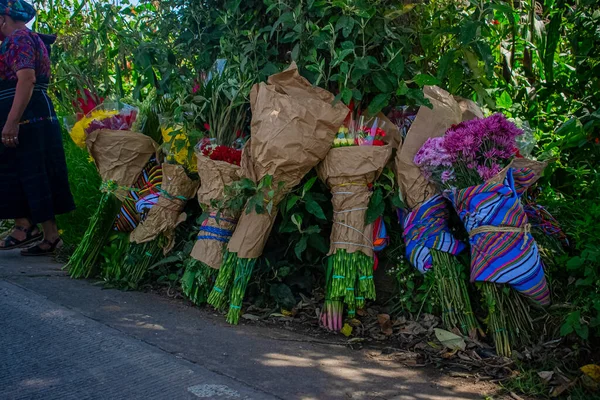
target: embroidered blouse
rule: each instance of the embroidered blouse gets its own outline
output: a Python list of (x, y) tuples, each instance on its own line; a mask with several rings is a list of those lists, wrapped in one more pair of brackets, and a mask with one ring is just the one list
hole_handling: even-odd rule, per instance
[(26, 28), (15, 31), (5, 39), (0, 46), (0, 81), (17, 81), (17, 71), (24, 69), (35, 69), (36, 78), (47, 82), (50, 78), (50, 61), (46, 47), (41, 39), (38, 35)]

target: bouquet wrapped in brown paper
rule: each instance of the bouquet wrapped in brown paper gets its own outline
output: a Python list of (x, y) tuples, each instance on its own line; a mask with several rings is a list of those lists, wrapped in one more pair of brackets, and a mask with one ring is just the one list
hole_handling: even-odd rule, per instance
[(238, 322), (245, 290), (257, 258), (261, 255), (277, 214), (277, 204), (287, 192), (299, 183), (305, 175), (325, 157), (338, 130), (349, 110), (341, 103), (334, 104), (334, 96), (330, 92), (313, 86), (304, 78), (300, 76), (296, 65), (292, 64), (288, 70), (271, 76), (268, 81), (254, 86), (250, 95), (250, 100), (252, 111), (251, 140), (248, 146), (248, 157), (242, 160), (242, 175), (258, 183), (268, 178), (279, 187), (273, 198), (273, 208), (270, 213), (259, 214), (254, 210), (242, 213), (228, 246), (228, 252), (221, 267), (217, 281), (209, 298), (209, 304), (222, 309), (226, 303), (225, 296), (230, 287), (230, 308), (227, 319), (231, 324)]
[(450, 127), (466, 120), (484, 117), (477, 105), (470, 101), (454, 97), (439, 87), (425, 87), (424, 95), (431, 102), (432, 108), (421, 106), (407, 133), (404, 143), (398, 150), (396, 156), (396, 175), (401, 194), (407, 209), (399, 211), (399, 219), (402, 226), (407, 258), (415, 268), (424, 274), (430, 271), (436, 276), (435, 283), (445, 326), (449, 330), (457, 329), (473, 337), (477, 334), (477, 323), (473, 315), (466, 284), (459, 276), (460, 265), (454, 256), (465, 250), (465, 245), (454, 237), (448, 225), (449, 205), (439, 192), (422, 174), (420, 168), (414, 164), (415, 155), (426, 141), (430, 138), (443, 136)]
[(110, 232), (121, 205), (121, 200), (125, 198), (131, 186), (135, 183), (143, 169), (152, 158), (156, 158), (158, 146), (151, 138), (139, 133), (127, 131), (95, 130), (87, 135), (86, 144), (103, 181), (101, 189), (103, 193), (96, 212), (92, 217), (85, 235), (67, 265), (71, 277), (75, 278), (88, 277), (91, 273), (102, 248)]
[(198, 182), (189, 178), (183, 166), (174, 164), (162, 163), (162, 170), (163, 177), (161, 187), (157, 189), (157, 198), (153, 201), (145, 219), (134, 229), (130, 236), (131, 244), (123, 266), (125, 274), (124, 280), (131, 286), (136, 287), (143, 278), (150, 266), (159, 259), (161, 254), (166, 254), (173, 248), (175, 227), (186, 220), (187, 216), (183, 211), (188, 200), (193, 197), (198, 187)]
[(238, 213), (227, 210), (218, 210), (212, 205), (213, 201), (223, 200), (225, 187), (229, 186), (239, 179), (240, 167), (230, 163), (211, 159), (201, 154), (197, 154), (197, 162), (201, 185), (197, 193), (198, 201), (207, 217), (200, 229), (197, 240), (191, 254), (193, 258), (215, 269), (219, 269), (223, 259), (223, 252), (237, 224)]
[(130, 238), (131, 242), (140, 244), (149, 242), (155, 239), (162, 234), (167, 240), (164, 250), (165, 255), (171, 250), (173, 245), (173, 237), (174, 229), (187, 217), (183, 211), (188, 200), (193, 197), (198, 187), (198, 182), (189, 178), (183, 166), (165, 163), (162, 167), (163, 178), (157, 201), (150, 210), (145, 220), (141, 222), (131, 234)]
[(366, 223), (366, 215), (372, 193), (370, 187), (380, 175), (392, 156), (392, 146), (387, 144), (382, 146), (367, 145), (332, 148), (317, 169), (320, 179), (327, 184), (331, 191), (334, 216), (327, 272), (327, 291), (325, 303), (321, 316), (322, 324), (331, 330), (339, 331), (342, 327), (343, 304), (347, 304), (349, 316), (354, 316), (356, 307), (363, 308), (366, 299), (375, 299), (375, 288), (373, 280), (374, 255), (373, 248), (373, 226)]

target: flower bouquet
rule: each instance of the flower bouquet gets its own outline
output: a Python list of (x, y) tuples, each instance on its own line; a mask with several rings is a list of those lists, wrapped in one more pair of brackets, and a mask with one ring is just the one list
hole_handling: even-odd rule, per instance
[(143, 169), (147, 166), (150, 159), (157, 157), (158, 145), (149, 137), (139, 133), (127, 131), (98, 130), (88, 133), (86, 140), (87, 148), (103, 181), (101, 188), (103, 193), (96, 212), (92, 217), (87, 230), (83, 238), (66, 267), (73, 278), (89, 277), (92, 272), (100, 252), (114, 225), (116, 216), (119, 212), (123, 200), (127, 198), (132, 186), (138, 179)]
[[(191, 253), (191, 257), (197, 261), (196, 265), (190, 265), (193, 269), (188, 272), (201, 279), (196, 282), (189, 278), (183, 288), (184, 292), (195, 304), (199, 304), (195, 300), (206, 301), (207, 296), (198, 296), (206, 282), (206, 277), (213, 274), (215, 270), (220, 269), (223, 259), (223, 254), (237, 223), (239, 213), (228, 209), (220, 210), (214, 206), (214, 202), (223, 200), (225, 189), (239, 179), (241, 157), (242, 151), (231, 147), (221, 145), (213, 146), (202, 143), (197, 152), (198, 171), (201, 185), (198, 191), (198, 200), (206, 217), (199, 230), (197, 240)], [(203, 268), (209, 270), (202, 273)], [(224, 300), (224, 295), (218, 297)]]
[(137, 108), (125, 104), (114, 102), (105, 102), (98, 105), (88, 112), (87, 109), (95, 102), (82, 107), (86, 112), (77, 114), (73, 117), (65, 120), (71, 138), (78, 147), (84, 148), (86, 144), (86, 138), (92, 131), (103, 130), (130, 131), (136, 120), (139, 112)]
[[(398, 211), (399, 222), (402, 226), (406, 257), (415, 268), (423, 274), (430, 273), (434, 275), (432, 281), (442, 309), (442, 319), (446, 328), (451, 331), (458, 330), (472, 337), (477, 335), (477, 323), (473, 314), (465, 280), (460, 276), (462, 268), (456, 257), (466, 246), (454, 237), (448, 224), (449, 218), (449, 204), (440, 194), (439, 190), (425, 179), (415, 161), (415, 154), (429, 138), (440, 136), (454, 124), (460, 123), (462, 119), (472, 117), (464, 114), (463, 109), (474, 108), (468, 105), (462, 106), (447, 92), (437, 87), (425, 87), (424, 92), (425, 96), (431, 103), (434, 108), (420, 107), (409, 127), (404, 119), (400, 120), (404, 129), (408, 129), (403, 145), (398, 150), (396, 156), (396, 176), (402, 197), (408, 209)], [(441, 163), (446, 161), (439, 158), (436, 162)]]
[(362, 116), (357, 124), (350, 122), (340, 129), (334, 146), (316, 169), (320, 178), (331, 189), (334, 218), (331, 236), (331, 244), (328, 261), (327, 274), (326, 300), (321, 315), (321, 324), (330, 330), (339, 331), (342, 327), (344, 303), (348, 308), (348, 316), (353, 317), (357, 308), (363, 308), (366, 299), (375, 299), (375, 287), (373, 279), (374, 260), (373, 225), (366, 223), (366, 215), (372, 193), (371, 186), (382, 172), (392, 155), (392, 146), (386, 144), (386, 134), (376, 119), (370, 127), (365, 126)]
[(150, 265), (162, 254), (166, 254), (174, 247), (174, 232), (176, 227), (187, 219), (187, 215), (183, 211), (188, 200), (193, 197), (198, 187), (198, 182), (189, 178), (183, 166), (166, 163), (162, 163), (162, 183), (153, 200), (147, 215), (131, 233), (130, 237), (131, 247), (124, 266), (128, 277), (128, 283), (135, 286), (140, 282)]
[[(250, 101), (252, 110), (251, 141), (246, 144), (246, 154), (241, 163), (242, 175), (252, 180), (265, 190), (265, 198), (272, 197), (272, 208), (269, 212), (260, 214), (252, 206), (242, 213), (228, 245), (228, 252), (223, 261), (215, 287), (209, 299), (209, 304), (220, 308), (224, 303), (223, 298), (228, 290), (230, 307), (227, 317), (229, 323), (238, 324), (244, 294), (257, 258), (261, 255), (275, 220), (278, 204), (289, 190), (296, 186), (309, 171), (325, 157), (330, 148), (336, 133), (348, 113), (348, 109), (340, 102), (333, 106), (334, 97), (330, 92), (313, 86), (300, 75), (296, 65), (292, 64), (288, 70), (271, 76), (268, 81), (254, 86), (250, 95)], [(269, 187), (269, 179), (278, 185), (277, 192)]]
[(446, 189), (444, 194), (452, 203), (468, 232), (471, 249), (471, 282), (483, 282), (481, 288), (488, 307), (488, 326), (493, 336), (498, 354), (508, 357), (514, 344), (528, 342), (532, 324), (526, 305), (514, 291), (499, 290), (495, 284), (508, 284), (517, 291), (541, 305), (549, 305), (550, 295), (537, 245), (531, 234), (529, 222), (521, 201), (523, 192), (538, 179), (546, 165), (515, 157), (517, 152), (516, 138), (523, 132), (501, 114), (495, 114), (487, 118), (471, 120), (451, 127), (444, 137), (428, 139), (415, 157), (415, 162), (421, 169), (424, 176), (441, 188)]

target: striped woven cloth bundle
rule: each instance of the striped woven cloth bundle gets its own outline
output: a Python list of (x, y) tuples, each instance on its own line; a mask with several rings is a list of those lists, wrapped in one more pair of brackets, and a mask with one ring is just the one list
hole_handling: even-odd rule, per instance
[(403, 216), (399, 211), (399, 220), (403, 227), (403, 236), (406, 247), (405, 253), (411, 264), (423, 274), (427, 272), (432, 268), (433, 262), (430, 250), (433, 249), (456, 255), (460, 253), (465, 249), (465, 245), (453, 236), (448, 225), (449, 213), (448, 204), (444, 198), (440, 195), (436, 195)]
[(121, 209), (115, 221), (114, 230), (122, 232), (132, 232), (138, 225), (151, 206), (147, 204), (142, 213), (135, 207), (141, 199), (150, 198), (155, 195), (160, 188), (162, 181), (162, 170), (161, 165), (153, 157), (146, 165), (135, 184), (132, 187), (122, 204)]
[(524, 295), (543, 305), (550, 304), (550, 293), (546, 280), (543, 265), (537, 245), (530, 232), (530, 227), (527, 215), (521, 202), (521, 196), (534, 180), (536, 176), (531, 169), (526, 168), (515, 170), (510, 168), (503, 183), (488, 183), (463, 189), (456, 189), (445, 194), (453, 204), (470, 235), (471, 253), (471, 282), (491, 282), (510, 285)]

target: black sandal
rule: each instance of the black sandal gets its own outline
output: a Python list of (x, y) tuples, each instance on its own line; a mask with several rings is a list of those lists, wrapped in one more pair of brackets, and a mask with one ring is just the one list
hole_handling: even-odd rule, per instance
[[(21, 253), (22, 256), (31, 256), (29, 257), (42, 256), (53, 255), (59, 246), (62, 245), (62, 239), (58, 238), (55, 242), (51, 242), (45, 239), (41, 242), (35, 246), (22, 250)], [(49, 245), (49, 248), (44, 248), (40, 247), (44, 244)]]
[(0, 247), (0, 251), (5, 251), (20, 248), (40, 240), (43, 236), (42, 232), (38, 230), (38, 231), (35, 235), (34, 232), (37, 228), (34, 224), (30, 228), (26, 228), (21, 226), (15, 226), (14, 229), (25, 233), (27, 237), (23, 240), (19, 240), (10, 235), (3, 239), (4, 245), (3, 247)]

